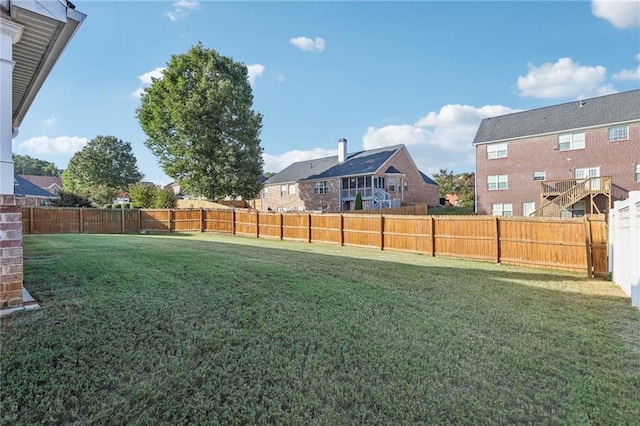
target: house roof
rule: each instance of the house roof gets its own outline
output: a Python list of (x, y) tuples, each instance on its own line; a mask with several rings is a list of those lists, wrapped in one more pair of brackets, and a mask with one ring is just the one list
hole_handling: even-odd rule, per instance
[(26, 179), (19, 175), (14, 175), (14, 177), (16, 184), (14, 187), (14, 194), (20, 196), (26, 196), (46, 198), (58, 198), (58, 196), (47, 191)]
[(425, 183), (429, 184), (438, 185), (435, 181), (428, 176), (422, 172), (420, 170), (420, 173), (422, 177), (425, 182)]
[(477, 144), (551, 133), (616, 123), (640, 120), (640, 89), (593, 98), (587, 99), (526, 111), (483, 119), (472, 144)]
[(48, 176), (26, 175), (19, 175), (19, 176), (42, 188), (49, 188), (54, 185), (58, 185), (61, 189), (63, 187), (61, 177), (55, 176)]
[(375, 173), (386, 161), (405, 145), (396, 145), (352, 153), (347, 154), (345, 161), (342, 163), (338, 163), (338, 155), (334, 156), (305, 161), (297, 162), (292, 164), (266, 181), (266, 185), (307, 180), (323, 179), (335, 177), (349, 176)]

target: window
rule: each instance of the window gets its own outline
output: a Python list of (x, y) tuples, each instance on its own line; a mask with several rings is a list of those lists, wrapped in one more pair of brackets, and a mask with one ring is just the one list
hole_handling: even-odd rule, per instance
[(389, 180), (389, 192), (395, 192), (396, 182), (396, 178), (392, 177), (390, 177)]
[(559, 150), (561, 151), (581, 149), (585, 149), (585, 135), (583, 131), (579, 133), (575, 133), (565, 134), (559, 135)]
[(619, 125), (621, 126), (610, 127), (608, 130), (608, 138), (609, 142), (612, 142), (624, 140), (628, 140), (629, 138), (628, 125)]
[(640, 163), (635, 165), (635, 180), (636, 182), (640, 182)]
[(291, 194), (295, 194), (295, 184), (290, 184), (288, 187), (288, 193)]
[(267, 188), (265, 186), (262, 190), (262, 196), (263, 198), (267, 198), (268, 192)]
[(510, 203), (498, 203), (496, 204), (492, 204), (492, 215), (495, 216), (511, 216), (513, 215), (512, 208), (512, 204)]
[(314, 190), (315, 194), (324, 194), (328, 193), (328, 182), (326, 181), (319, 181), (315, 183), (315, 187)]
[(526, 217), (526, 216), (530, 216), (535, 210), (535, 202), (526, 202), (522, 203), (522, 215)]
[(533, 180), (536, 181), (542, 181), (546, 180), (546, 172), (544, 171), (534, 171), (533, 174)]
[(288, 190), (288, 186), (286, 185), (281, 185), (281, 188), (280, 193), (281, 197), (285, 197), (287, 194)]
[(508, 189), (508, 175), (487, 175), (488, 190), (501, 190)]
[(406, 192), (408, 189), (408, 182), (405, 180), (403, 183), (404, 191)]
[(487, 159), (491, 159), (506, 158), (507, 156), (507, 143), (498, 143), (494, 144), (487, 145)]

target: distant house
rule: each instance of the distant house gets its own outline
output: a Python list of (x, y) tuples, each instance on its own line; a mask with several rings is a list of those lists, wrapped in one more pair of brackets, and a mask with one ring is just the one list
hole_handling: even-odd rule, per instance
[(55, 176), (47, 176), (27, 175), (23, 174), (19, 176), (25, 179), (43, 189), (51, 193), (56, 194), (63, 189), (61, 177)]
[(476, 198), (478, 214), (570, 217), (607, 212), (614, 201), (625, 199), (630, 191), (640, 190), (640, 89), (483, 119), (473, 142), (476, 149)]
[(370, 209), (396, 207), (404, 204), (426, 204), (434, 206), (439, 204), (438, 186), (434, 181), (419, 170), (404, 145), (398, 145), (351, 153), (347, 153), (347, 139), (339, 139), (338, 144), (338, 155), (294, 163), (265, 181), (261, 196), (261, 210), (290, 211), (316, 210), (321, 211), (347, 211), (354, 210), (357, 193), (361, 195), (364, 209)]
[(45, 206), (50, 205), (52, 199), (58, 198), (57, 194), (52, 193), (47, 191), (31, 182), (20, 175), (14, 175), (14, 195), (17, 197), (24, 198), (24, 202), (23, 205), (28, 206)]

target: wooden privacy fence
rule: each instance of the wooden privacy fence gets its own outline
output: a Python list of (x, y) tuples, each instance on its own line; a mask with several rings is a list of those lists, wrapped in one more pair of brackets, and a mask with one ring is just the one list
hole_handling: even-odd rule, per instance
[(490, 261), (499, 263), (579, 271), (585, 271), (588, 276), (606, 276), (608, 269), (607, 246), (607, 226), (604, 215), (569, 219), (480, 216), (427, 216), (285, 213), (261, 213), (243, 210), (168, 209), (156, 210), (114, 210), (24, 207), (23, 212), (23, 233), (28, 234), (59, 233), (111, 233), (158, 232), (213, 232), (254, 237), (304, 241), (422, 253), (433, 256), (443, 256)]

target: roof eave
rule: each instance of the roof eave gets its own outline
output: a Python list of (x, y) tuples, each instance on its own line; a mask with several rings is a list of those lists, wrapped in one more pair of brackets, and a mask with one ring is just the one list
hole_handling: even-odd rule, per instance
[[(87, 16), (59, 2), (47, 2), (47, 9), (39, 1), (31, 0), (12, 0), (10, 4), (10, 14), (12, 21), (25, 26), (23, 38), (13, 48), (13, 56), (16, 63), (13, 74), (14, 81), (13, 106), (13, 127), (18, 128), (39, 91), (56, 63), (86, 17)], [(37, 37), (44, 35), (51, 40), (45, 45), (36, 42)], [(31, 38), (32, 33), (35, 37)]]

